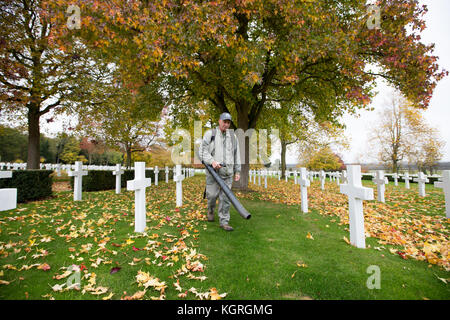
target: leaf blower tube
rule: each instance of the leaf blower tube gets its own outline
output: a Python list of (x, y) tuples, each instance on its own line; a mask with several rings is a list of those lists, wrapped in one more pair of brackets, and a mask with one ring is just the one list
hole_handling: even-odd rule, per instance
[(249, 219), (251, 218), (251, 214), (246, 210), (235, 196), (228, 186), (227, 186), (223, 180), (217, 173), (211, 165), (209, 165), (202, 161), (206, 168), (216, 181), (237, 211), (244, 219)]

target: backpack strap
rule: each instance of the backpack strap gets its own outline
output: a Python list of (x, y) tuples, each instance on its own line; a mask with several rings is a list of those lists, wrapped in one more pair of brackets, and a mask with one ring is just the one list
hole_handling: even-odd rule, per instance
[[(236, 150), (236, 138), (234, 132), (231, 135), (232, 145), (232, 149), (234, 153)], [(214, 141), (215, 141), (216, 128), (215, 127), (212, 131), (212, 133), (210, 143)]]

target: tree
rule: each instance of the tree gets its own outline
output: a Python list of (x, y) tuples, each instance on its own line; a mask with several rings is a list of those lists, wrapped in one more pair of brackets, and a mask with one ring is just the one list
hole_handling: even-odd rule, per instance
[(43, 134), (41, 134), (40, 141), (40, 156), (44, 158), (46, 163), (55, 163), (56, 159), (56, 143), (55, 139), (49, 138), (47, 137)]
[(67, 140), (61, 153), (58, 157), (65, 163), (72, 164), (76, 161), (80, 160), (79, 156), (80, 148), (80, 144), (78, 140), (74, 136), (70, 136)]
[(157, 119), (163, 107), (163, 100), (161, 95), (159, 94), (156, 82), (145, 85), (136, 90), (116, 80), (111, 83), (104, 96), (100, 98), (96, 97), (96, 103), (92, 105), (87, 105), (83, 107), (83, 112), (80, 112), (78, 130), (84, 131), (86, 135), (105, 142), (109, 147), (116, 148), (120, 147), (125, 153), (126, 166), (131, 168), (132, 160), (132, 153), (144, 151), (151, 145), (157, 142), (160, 135), (160, 126)]
[(328, 146), (317, 151), (313, 154), (311, 156), (306, 163), (306, 167), (310, 170), (319, 171), (319, 170), (330, 171), (336, 171), (342, 169), (342, 161)]
[[(215, 106), (216, 112), (230, 112), (236, 120), (231, 127), (245, 130), (256, 127), (263, 110), (273, 103), (286, 101), (308, 105), (321, 120), (331, 120), (347, 110), (352, 112), (369, 104), (376, 77), (382, 77), (402, 92), (415, 106), (426, 107), (436, 84), (446, 73), (440, 70), (432, 53), (434, 47), (421, 44), (419, 34), (426, 26), (421, 17), (427, 11), (415, 1), (386, 0), (378, 2), (384, 15), (379, 29), (367, 28), (368, 8), (365, 0), (333, 1), (280, 1), (266, 0), (198, 2), (194, 0), (166, 1), (131, 1), (110, 3), (95, 1), (90, 5), (83, 1), (74, 1), (86, 12), (79, 35), (91, 39), (116, 54), (119, 47), (124, 48), (121, 63), (128, 64), (131, 60), (130, 68), (142, 67), (143, 75), (156, 64), (162, 66), (167, 76), (166, 85), (173, 101), (180, 109), (193, 108), (197, 102), (207, 100)], [(249, 164), (246, 156), (241, 177), (241, 188), (247, 188)], [(65, 21), (54, 15), (54, 22), (60, 25)], [(53, 0), (56, 9), (64, 0)], [(249, 145), (247, 138), (245, 147), (247, 157)], [(139, 58), (131, 58), (137, 50)]]
[(378, 159), (384, 163), (390, 164), (392, 171), (397, 174), (399, 163), (410, 151), (412, 147), (413, 135), (417, 134), (417, 131), (421, 131), (419, 125), (421, 115), (410, 105), (406, 99), (398, 94), (391, 94), (389, 105), (379, 113), (379, 120), (374, 125), (372, 129), (372, 136), (370, 139), (372, 145), (371, 150), (378, 150)]
[(426, 122), (421, 111), (417, 109), (404, 97), (397, 92), (392, 94), (386, 108), (380, 111), (379, 118), (375, 123), (371, 129), (372, 133), (370, 138), (371, 150), (378, 150), (378, 158), (381, 162), (389, 164), (393, 172), (398, 172), (400, 162), (405, 159), (418, 165), (419, 168), (427, 167), (431, 169), (442, 156), (441, 150), (443, 146), (443, 142), (439, 139), (437, 130), (430, 127)]
[(53, 110), (61, 110), (77, 98), (76, 83), (87, 78), (88, 74), (89, 61), (85, 58), (85, 47), (73, 38), (71, 48), (58, 47), (52, 33), (54, 26), (49, 20), (49, 13), (41, 0), (12, 0), (1, 2), (0, 7), (0, 77), (0, 108), (2, 112), (6, 111), (14, 113), (18, 111), (25, 113), (28, 125), (28, 145), (27, 168), (32, 169), (39, 169), (40, 137), (40, 130), (39, 121), (42, 116)]
[(16, 160), (26, 160), (26, 155), (27, 137), (18, 130), (4, 126), (0, 126), (0, 160), (3, 162), (12, 162)]
[(427, 173), (428, 169), (431, 175), (433, 171), (436, 166), (438, 161), (443, 157), (442, 150), (445, 145), (445, 141), (442, 141), (437, 130), (430, 127), (413, 137), (413, 141), (411, 143), (411, 147), (407, 155), (408, 162), (412, 164), (416, 164), (419, 171)]

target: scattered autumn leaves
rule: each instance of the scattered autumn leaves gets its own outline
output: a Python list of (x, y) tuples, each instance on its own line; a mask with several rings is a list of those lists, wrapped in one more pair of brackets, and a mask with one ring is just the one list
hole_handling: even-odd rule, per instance
[[(408, 190), (400, 186), (396, 187), (389, 185), (385, 192), (386, 204), (375, 201), (364, 201), (364, 215), (366, 236), (376, 238), (381, 246), (375, 248), (381, 250), (386, 245), (400, 246), (402, 248), (389, 248), (390, 252), (404, 259), (413, 258), (419, 260), (424, 260), (431, 264), (442, 266), (445, 270), (450, 271), (450, 257), (449, 220), (443, 215), (445, 204), (442, 190), (429, 190), (426, 197), (419, 197), (414, 185)], [(348, 198), (339, 192), (339, 187), (333, 182), (327, 182), (325, 190), (321, 190), (319, 181), (315, 180), (308, 189), (308, 198), (309, 208), (323, 215), (337, 216), (332, 220), (340, 225), (348, 226), (349, 222), (348, 205)], [(287, 182), (270, 179), (268, 189), (251, 183), (249, 188), (258, 192), (240, 193), (240, 197), (256, 199), (291, 205), (300, 205), (301, 201), (300, 194), (300, 187), (291, 181)], [(313, 240), (313, 235), (308, 233), (306, 237)], [(349, 244), (348, 239), (344, 236), (343, 240)], [(376, 188), (374, 188), (375, 198), (376, 199)], [(374, 186), (369, 182), (367, 186)]]
[[(184, 183), (184, 206), (175, 209), (175, 187), (173, 183), (150, 188), (147, 192), (147, 231), (142, 234), (134, 234), (134, 195), (128, 191), (116, 196), (112, 191), (83, 194), (84, 200), (78, 203), (73, 202), (71, 194), (58, 194), (56, 198), (24, 205), (0, 217), (0, 287), (15, 286), (19, 290), (21, 284), (33, 278), (32, 273), (39, 272), (48, 275), (45, 292), (36, 297), (32, 292), (24, 292), (24, 297), (53, 299), (58, 298), (82, 298), (135, 300), (176, 298), (185, 299), (220, 299), (226, 297), (227, 293), (221, 293), (214, 287), (204, 287), (208, 258), (196, 250), (199, 237), (199, 230), (206, 228), (205, 216), (206, 202), (201, 199), (203, 184), (187, 179)], [(390, 244), (389, 251), (403, 259), (423, 260), (450, 270), (448, 219), (437, 213), (443, 211), (444, 205), (441, 191), (430, 190), (425, 198), (415, 197), (415, 191), (389, 186), (386, 192), (386, 204), (368, 200), (364, 204), (366, 236), (377, 238), (380, 246), (371, 249), (381, 250)], [(346, 196), (340, 194), (336, 184), (327, 182), (325, 191), (320, 190), (320, 185), (316, 180), (308, 190), (309, 208), (321, 214), (333, 216), (331, 221), (348, 227), (348, 204)], [(299, 186), (270, 178), (268, 189), (251, 184), (250, 188), (258, 192), (236, 193), (240, 197), (296, 205), (300, 204)], [(119, 290), (104, 278), (122, 277), (127, 281), (126, 289)], [(290, 277), (295, 278), (297, 271), (309, 267), (303, 262), (298, 260), (297, 269)], [(315, 240), (316, 234), (309, 232), (303, 237), (311, 241)], [(348, 238), (344, 236), (342, 240), (349, 244)]]
[[(93, 298), (106, 300), (111, 299), (136, 300), (141, 299), (166, 299), (168, 291), (171, 297), (194, 299), (221, 299), (227, 295), (212, 287), (205, 291), (203, 283), (207, 278), (204, 274), (207, 257), (196, 250), (199, 230), (206, 228), (205, 211), (206, 202), (201, 200), (202, 186), (187, 179), (184, 184), (184, 205), (180, 208), (175, 208), (175, 185), (171, 183), (149, 188), (147, 192), (147, 230), (142, 234), (134, 234), (134, 194), (128, 191), (116, 196), (113, 192), (84, 193), (82, 202), (72, 202), (70, 193), (58, 194), (56, 198), (19, 207), (0, 218), (0, 285), (7, 286), (12, 284), (19, 274), (19, 281), (26, 281), (34, 275), (22, 273), (34, 269), (49, 274), (46, 293), (34, 298), (58, 299), (70, 296), (84, 299), (89, 295)], [(111, 279), (123, 276), (128, 285), (126, 290), (118, 292)], [(22, 263), (22, 261), (36, 261), (36, 263)], [(50, 255), (55, 259), (49, 262)]]

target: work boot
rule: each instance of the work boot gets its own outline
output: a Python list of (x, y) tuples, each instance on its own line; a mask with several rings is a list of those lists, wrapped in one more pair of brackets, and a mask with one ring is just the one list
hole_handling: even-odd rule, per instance
[(208, 222), (214, 222), (214, 212), (212, 211), (208, 211), (207, 218)]
[(231, 231), (235, 230), (229, 225), (228, 224), (224, 225), (220, 225), (220, 228), (224, 229), (226, 231)]

